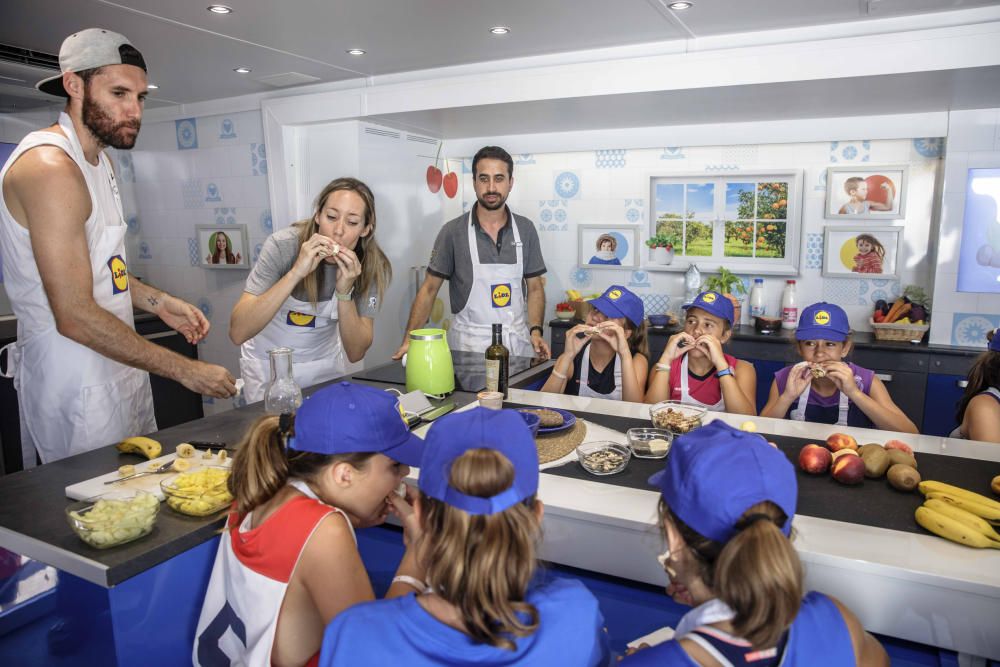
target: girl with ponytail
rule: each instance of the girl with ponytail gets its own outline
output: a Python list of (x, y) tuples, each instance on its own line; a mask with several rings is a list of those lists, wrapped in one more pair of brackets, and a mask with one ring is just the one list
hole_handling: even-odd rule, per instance
[(956, 418), (958, 425), (949, 437), (1000, 443), (1000, 328), (987, 332), (987, 350), (978, 357), (969, 372), (965, 392), (958, 405)]
[(596, 599), (575, 579), (544, 580), (537, 574), (536, 549), (543, 509), (537, 497), (538, 460), (535, 442), (522, 417), (513, 411), (478, 408), (440, 418), (430, 429), (420, 466), (419, 495), (413, 508), (422, 532), (416, 546), (418, 562), (427, 577), (422, 581), (410, 580), (411, 596), (356, 606), (337, 616), (326, 630), (320, 661), (321, 666), (398, 664), (410, 667), (448, 664), (589, 666), (608, 664), (610, 653)]
[[(193, 659), (195, 665), (241, 664), (254, 665), (316, 665), (324, 627), (334, 616), (353, 604), (375, 598), (357, 548), (353, 529), (381, 524), (390, 512), (400, 517), (408, 545), (418, 541), (419, 529), (408, 501), (395, 493), (410, 467), (419, 462), (423, 441), (410, 434), (400, 415), (397, 398), (376, 388), (344, 382), (323, 388), (307, 398), (296, 415), (268, 416), (257, 419), (238, 447), (228, 484), (236, 502), (219, 547), (196, 632)], [(407, 550), (397, 572), (403, 579), (423, 576), (412, 549)], [(405, 594), (410, 589), (395, 582), (386, 597)]]
[(674, 639), (651, 648), (641, 648), (624, 659), (625, 667), (651, 665), (696, 665), (708, 667), (750, 665), (759, 667), (807, 665), (813, 667), (858, 665), (889, 666), (888, 657), (879, 643), (863, 629), (856, 616), (836, 599), (817, 592), (804, 592), (802, 565), (789, 539), (797, 498), (796, 472), (784, 454), (758, 435), (734, 429), (719, 420), (675, 440), (665, 468), (649, 480), (661, 490), (660, 523), (668, 549), (659, 559), (671, 581), (667, 591), (677, 602), (695, 607), (679, 622)]

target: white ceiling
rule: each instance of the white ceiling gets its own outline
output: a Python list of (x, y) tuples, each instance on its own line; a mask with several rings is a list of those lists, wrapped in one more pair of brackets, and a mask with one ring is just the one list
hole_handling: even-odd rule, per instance
[[(857, 21), (1000, 4), (1000, 0), (693, 0), (694, 8), (678, 13), (665, 8), (666, 0), (509, 0), (505, 2), (465, 0), (220, 0), (234, 8), (232, 15), (220, 16), (205, 11), (211, 0), (32, 0), (28, 2), (1, 1), (0, 6), (0, 43), (56, 54), (64, 36), (86, 27), (103, 27), (124, 33), (145, 56), (151, 81), (161, 87), (151, 95), (151, 106), (202, 101), (275, 90), (258, 79), (295, 72), (326, 82), (523, 57), (757, 31)], [(31, 88), (46, 72), (0, 62), (0, 112), (17, 111), (49, 101)], [(511, 34), (495, 38), (487, 31), (494, 25), (510, 26)], [(344, 50), (355, 47), (368, 51), (363, 57), (348, 56)], [(250, 75), (238, 75), (232, 70), (239, 65), (253, 68)], [(448, 125), (448, 118), (436, 118), (434, 125)]]

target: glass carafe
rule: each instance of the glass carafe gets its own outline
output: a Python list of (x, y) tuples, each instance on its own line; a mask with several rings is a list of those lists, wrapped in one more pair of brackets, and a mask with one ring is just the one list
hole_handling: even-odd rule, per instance
[(302, 393), (293, 376), (292, 367), (292, 349), (285, 347), (268, 350), (271, 370), (271, 379), (266, 388), (264, 400), (266, 413), (272, 414), (294, 413), (302, 402)]

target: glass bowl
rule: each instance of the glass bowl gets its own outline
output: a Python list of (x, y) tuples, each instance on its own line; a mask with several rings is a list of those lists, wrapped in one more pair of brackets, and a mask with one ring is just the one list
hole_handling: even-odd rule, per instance
[(593, 441), (583, 443), (576, 448), (578, 459), (582, 467), (588, 472), (595, 475), (608, 475), (615, 474), (624, 470), (628, 463), (631, 455), (628, 447), (619, 443), (608, 441)]
[(134, 489), (112, 491), (86, 500), (73, 503), (66, 508), (67, 519), (76, 534), (87, 544), (98, 549), (105, 549), (127, 543), (142, 537), (153, 531), (161, 503), (156, 496), (143, 490)]
[(228, 508), (233, 500), (227, 485), (230, 472), (229, 467), (205, 466), (195, 471), (182, 473), (164, 480), (160, 484), (168, 506), (176, 512), (190, 516), (201, 517), (211, 515)]
[(707, 412), (706, 408), (683, 404), (678, 401), (663, 401), (650, 407), (650, 416), (654, 427), (671, 431), (675, 434), (684, 434), (702, 425), (702, 420)]
[(673, 433), (667, 429), (649, 428), (632, 428), (625, 432), (632, 455), (638, 458), (661, 459), (667, 456), (674, 437)]

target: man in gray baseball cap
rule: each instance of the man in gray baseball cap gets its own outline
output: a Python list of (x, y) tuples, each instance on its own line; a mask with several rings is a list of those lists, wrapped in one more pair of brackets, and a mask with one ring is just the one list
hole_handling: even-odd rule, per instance
[(9, 349), (5, 375), (13, 377), (19, 400), (22, 449), (27, 467), (34, 464), (36, 449), (43, 463), (156, 430), (148, 372), (172, 378), (195, 392), (226, 398), (235, 392), (234, 379), (224, 367), (192, 360), (148, 341), (134, 331), (133, 308), (154, 313), (193, 344), (206, 337), (210, 324), (198, 308), (139, 280), (129, 273), (124, 238), (126, 229), (117, 184), (105, 148), (131, 149), (137, 140), (147, 91), (146, 66), (141, 54), (119, 33), (93, 28), (68, 36), (60, 48), (60, 74), (37, 83), (38, 90), (66, 98), (66, 105), (56, 124), (25, 136), (1, 170), (0, 247), (4, 258), (5, 286), (18, 322), (18, 340)]

